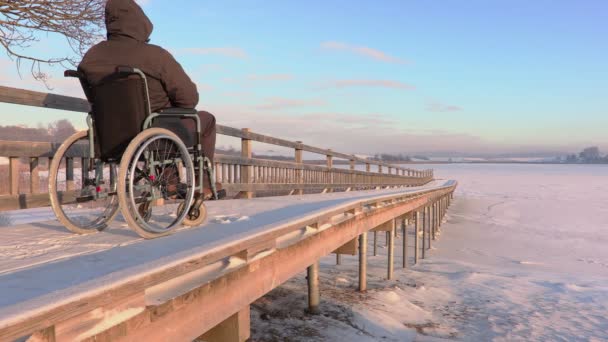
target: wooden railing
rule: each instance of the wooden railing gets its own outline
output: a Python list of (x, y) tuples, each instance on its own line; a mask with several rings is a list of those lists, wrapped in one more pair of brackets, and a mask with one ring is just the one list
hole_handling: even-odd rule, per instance
[[(433, 180), (433, 170), (415, 170), (316, 147), (252, 132), (248, 129), (239, 129), (218, 125), (217, 133), (241, 139), (241, 156), (224, 155), (218, 154), (215, 158), (216, 179), (229, 193), (241, 197), (250, 198), (256, 195), (289, 194), (301, 194), (305, 192), (347, 191), (349, 190), (396, 186), (420, 186)], [(49, 205), (48, 195), (40, 191), (41, 178), (40, 173), (41, 158), (52, 158), (60, 143), (40, 142), (5, 141), (0, 136), (0, 157), (9, 158), (8, 173), (8, 185), (4, 194), (0, 194), (0, 211), (45, 206)], [(82, 99), (0, 86), (0, 102), (88, 113), (89, 107), (88, 101)], [(253, 141), (294, 149), (294, 161), (280, 161), (252, 158), (252, 145)], [(325, 155), (325, 166), (304, 163), (303, 152)], [(349, 168), (334, 168), (334, 158), (348, 161)], [(30, 174), (26, 182), (28, 186), (23, 186), (22, 174)], [(354, 170), (357, 164), (365, 166), (365, 171)], [(73, 161), (65, 164), (67, 168), (74, 168)], [(83, 155), (69, 156), (76, 159), (86, 157)], [(377, 167), (377, 172), (372, 172), (372, 166)], [(23, 165), (26, 159), (29, 166)]]

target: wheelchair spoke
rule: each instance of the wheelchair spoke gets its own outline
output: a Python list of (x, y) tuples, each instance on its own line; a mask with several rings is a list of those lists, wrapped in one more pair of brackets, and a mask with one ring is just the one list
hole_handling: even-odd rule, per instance
[(98, 158), (92, 161), (93, 167), (89, 167), (90, 158), (74, 158), (73, 155), (83, 155), (83, 151), (87, 151), (89, 144), (87, 135), (80, 131), (67, 140), (58, 150), (51, 164), (49, 178), (49, 189), (53, 210), (60, 221), (69, 229), (78, 233), (87, 233), (103, 229), (118, 211), (118, 199), (116, 195), (116, 165), (103, 163)]
[[(194, 190), (194, 171), (188, 150), (179, 139), (171, 134), (154, 134), (155, 130), (149, 129), (139, 134), (127, 148), (120, 167), (126, 167), (125, 192), (125, 203), (121, 205), (125, 217), (131, 226), (144, 237), (153, 237), (168, 233), (173, 229), (183, 220), (187, 213), (183, 208), (189, 208), (193, 200)], [(181, 171), (182, 164), (186, 164), (187, 173)], [(135, 175), (132, 179), (128, 175)]]

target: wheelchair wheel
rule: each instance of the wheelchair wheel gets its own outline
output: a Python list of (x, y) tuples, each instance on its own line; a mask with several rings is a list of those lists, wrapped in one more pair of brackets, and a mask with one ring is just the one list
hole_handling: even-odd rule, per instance
[[(110, 164), (102, 163), (99, 159), (79, 158), (72, 159), (72, 156), (82, 156), (88, 153), (90, 144), (87, 130), (76, 133), (70, 137), (59, 147), (52, 160), (49, 170), (49, 193), (52, 208), (58, 220), (73, 233), (84, 234), (100, 231), (106, 228), (108, 223), (113, 220), (118, 212), (119, 202), (116, 193), (116, 164)], [(60, 168), (62, 160), (66, 160), (66, 166), (69, 162), (70, 167), (65, 169)]]
[(171, 131), (161, 128), (151, 128), (143, 131), (134, 138), (128, 146), (122, 157), (119, 170), (118, 183), (118, 196), (122, 213), (129, 226), (144, 238), (153, 238), (169, 234), (181, 223), (189, 212), (183, 208), (188, 208), (192, 205), (194, 192), (194, 169), (190, 154), (181, 140)]
[[(184, 225), (192, 227), (201, 225), (205, 221), (207, 217), (207, 210), (205, 205), (201, 199), (199, 199), (194, 201), (183, 221)], [(181, 203), (177, 210), (179, 212), (184, 209)]]

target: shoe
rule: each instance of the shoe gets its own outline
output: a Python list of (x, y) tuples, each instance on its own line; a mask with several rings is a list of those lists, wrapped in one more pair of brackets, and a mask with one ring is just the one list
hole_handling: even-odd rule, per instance
[[(222, 199), (226, 197), (226, 192), (222, 187), (221, 183), (217, 182), (215, 184), (217, 195), (217, 200)], [(206, 186), (203, 190), (203, 200), (216, 200), (213, 195), (212, 189)]]

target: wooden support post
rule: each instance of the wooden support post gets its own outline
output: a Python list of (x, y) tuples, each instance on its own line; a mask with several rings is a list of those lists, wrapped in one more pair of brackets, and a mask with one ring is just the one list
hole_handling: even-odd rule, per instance
[(45, 329), (37, 332), (31, 335), (26, 341), (27, 342), (55, 342), (56, 340), (55, 328), (56, 327), (52, 326), (50, 327)]
[(419, 254), (419, 235), (421, 223), (421, 214), (418, 210), (415, 213), (415, 222), (414, 253), (414, 264), (418, 264)]
[(402, 231), (403, 235), (402, 246), (402, 266), (403, 268), (407, 268), (407, 225), (406, 220), (404, 217), (402, 220)]
[(428, 229), (427, 240), (428, 238), (427, 245), (427, 249), (431, 250), (432, 238), (432, 232), (433, 220), (432, 203), (428, 208), (428, 214), (429, 218), (428, 221)]
[[(303, 150), (300, 148), (296, 148), (295, 151), (295, 161), (300, 167), (303, 163)], [(297, 182), (301, 184), (305, 183), (304, 182), (304, 174), (302, 169), (301, 169), (297, 171)], [(294, 194), (302, 195), (303, 193), (303, 189), (297, 189)], [(303, 143), (301, 141), (297, 141), (298, 145), (299, 144)]]
[(385, 247), (389, 245), (389, 243), (390, 235), (394, 233), (393, 232), (391, 229), (391, 231), (387, 231), (385, 235)]
[(367, 232), (363, 232), (359, 237), (359, 291), (366, 291), (366, 283), (367, 261)]
[(11, 195), (19, 195), (19, 181), (20, 177), (19, 173), (20, 167), (21, 162), (19, 157), (10, 157), (9, 160), (9, 190)]
[(391, 222), (391, 229), (388, 233), (387, 231), (388, 243), (388, 262), (387, 279), (389, 280), (393, 279), (394, 263), (394, 237), (393, 232), (396, 228), (396, 219), (392, 219)]
[(31, 194), (35, 194), (40, 193), (40, 188), (39, 167), (39, 159), (36, 157), (32, 158), (30, 158), (30, 192)]
[(377, 256), (377, 231), (374, 231), (373, 248), (373, 256)]
[[(252, 158), (252, 142), (250, 139), (242, 138), (241, 141), (241, 156), (244, 158)], [(253, 166), (249, 165), (242, 165), (241, 168), (241, 183), (246, 184), (252, 183), (252, 176)], [(253, 198), (254, 194), (252, 191), (241, 191), (238, 197), (250, 199)], [(242, 132), (246, 134), (250, 132), (250, 128), (243, 128)]]
[(341, 265), (341, 254), (337, 253), (336, 256), (336, 265)]
[(311, 314), (318, 314), (319, 312), (320, 295), (319, 294), (319, 275), (318, 277), (319, 269), (319, 263), (318, 261), (311, 265), (307, 269), (308, 293), (308, 312)]
[[(437, 227), (437, 206), (436, 208), (437, 202), (433, 202), (433, 204), (431, 204), (431, 240), (435, 240), (435, 231)], [(430, 242), (429, 245), (430, 247)]]
[(244, 309), (234, 314), (198, 338), (197, 340), (201, 340), (207, 342), (244, 342), (250, 338), (250, 307), (246, 306)]
[(426, 237), (427, 237), (428, 217), (428, 207), (424, 207), (423, 210), (423, 214), (422, 235), (422, 258), (423, 260), (426, 256), (426, 249), (427, 241)]

